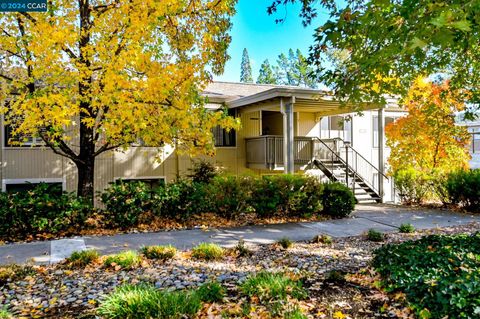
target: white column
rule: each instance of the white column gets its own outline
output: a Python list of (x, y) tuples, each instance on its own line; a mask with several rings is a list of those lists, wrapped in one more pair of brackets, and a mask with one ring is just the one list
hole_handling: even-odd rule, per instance
[(284, 150), (284, 172), (287, 174), (294, 174), (294, 113), (293, 111), (295, 100), (293, 96), (289, 102), (285, 103), (283, 99), (281, 99), (281, 109), (283, 116)]
[(384, 172), (384, 132), (384, 111), (381, 107), (378, 111), (378, 167), (380, 174), (378, 174), (378, 185), (379, 195), (381, 198), (381, 202), (383, 202), (384, 188), (384, 176), (383, 178)]

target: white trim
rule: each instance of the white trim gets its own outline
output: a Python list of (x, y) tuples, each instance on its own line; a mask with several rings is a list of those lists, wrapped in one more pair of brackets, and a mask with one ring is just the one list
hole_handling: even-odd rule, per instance
[(113, 181), (121, 180), (119, 179), (126, 180), (139, 180), (156, 179), (162, 179), (166, 182), (167, 181), (166, 176), (140, 176), (138, 177), (115, 177), (114, 176)]
[(36, 184), (44, 182), (42, 183), (62, 183), (62, 190), (65, 191), (66, 189), (66, 178), (64, 177), (62, 178), (35, 178), (13, 179), (3, 179), (2, 182), (2, 191), (5, 192), (6, 190), (6, 186), (9, 184), (25, 184), (29, 183)]

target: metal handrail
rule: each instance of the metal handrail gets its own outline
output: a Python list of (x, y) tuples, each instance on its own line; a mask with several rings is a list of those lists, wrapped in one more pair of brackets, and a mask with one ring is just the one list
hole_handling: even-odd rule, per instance
[[(388, 181), (389, 179), (390, 178), (378, 170), (373, 164), (357, 151), (352, 147), (350, 145), (349, 148), (350, 149), (355, 153), (355, 155), (360, 157), (361, 158), (376, 171), (380, 174), (384, 176)], [(338, 137), (334, 137), (336, 138), (331, 138), (331, 140), (338, 140), (342, 142), (345, 146), (345, 141), (342, 139)]]

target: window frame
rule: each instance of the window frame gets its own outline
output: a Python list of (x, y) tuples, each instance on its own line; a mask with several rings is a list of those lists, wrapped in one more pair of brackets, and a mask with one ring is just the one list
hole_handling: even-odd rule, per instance
[[(378, 115), (372, 115), (372, 148), (377, 149), (379, 148), (378, 142)], [(404, 116), (405, 115), (398, 115), (400, 114), (392, 115), (388, 114), (390, 115), (384, 115), (384, 130), (387, 124), (386, 122), (386, 118), (391, 118), (393, 119), (392, 124), (400, 118)], [(388, 148), (388, 147), (386, 143), (386, 138), (384, 138), (384, 148)]]
[(38, 184), (42, 183), (51, 184), (56, 184), (61, 183), (62, 185), (62, 191), (66, 191), (66, 178), (64, 177), (62, 178), (23, 178), (7, 179), (3, 179), (2, 181), (1, 188), (2, 192), (6, 192), (7, 185), (12, 184)]
[[(212, 128), (212, 133), (214, 140), (214, 144), (215, 148), (236, 148), (238, 145), (238, 133), (235, 129), (231, 129), (229, 133), (227, 133), (225, 129), (218, 126), (216, 126), (213, 130)], [(233, 145), (231, 145), (217, 144), (217, 140), (216, 138), (215, 131), (213, 131), (217, 129), (222, 132), (223, 135), (222, 140), (225, 140), (225, 135), (228, 134), (233, 134)], [(234, 109), (228, 109), (229, 115), (229, 116), (233, 116), (234, 118), (238, 118), (238, 113), (236, 108), (232, 108)]]

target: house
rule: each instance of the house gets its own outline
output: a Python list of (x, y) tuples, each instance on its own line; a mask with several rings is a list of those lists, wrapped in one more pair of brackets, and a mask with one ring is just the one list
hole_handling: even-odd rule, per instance
[(470, 166), (473, 169), (480, 169), (480, 120), (472, 121), (468, 121), (462, 120), (461, 114), (457, 120), (459, 125), (466, 126), (468, 131), (471, 135), (471, 139), (470, 152), (471, 155)]
[[(384, 126), (406, 113), (393, 103), (383, 106), (372, 104), (362, 105), (363, 114), (357, 114), (353, 106), (343, 106), (324, 91), (297, 87), (224, 82), (212, 82), (204, 92), (209, 101), (206, 107), (213, 110), (226, 106), (231, 115), (241, 118), (241, 130), (228, 132), (220, 128), (214, 130), (217, 152), (212, 160), (234, 174), (253, 172), (260, 174), (290, 173), (304, 171), (348, 184), (361, 200), (392, 201), (395, 195), (392, 182), (386, 175), (386, 162), (389, 152), (385, 145)], [(56, 155), (33, 137), (21, 147), (9, 145), (8, 127), (4, 126), (1, 120), (0, 179), (2, 191), (10, 191), (25, 188), (31, 183), (47, 182), (61, 184), (65, 191), (74, 191), (76, 187), (76, 167), (67, 159)], [(189, 157), (178, 155), (172, 147), (165, 147), (159, 153), (157, 148), (134, 146), (127, 150), (110, 151), (97, 158), (95, 176), (95, 190), (100, 191), (116, 180), (141, 180), (153, 185), (163, 182), (168, 182), (186, 173), (193, 163)]]

